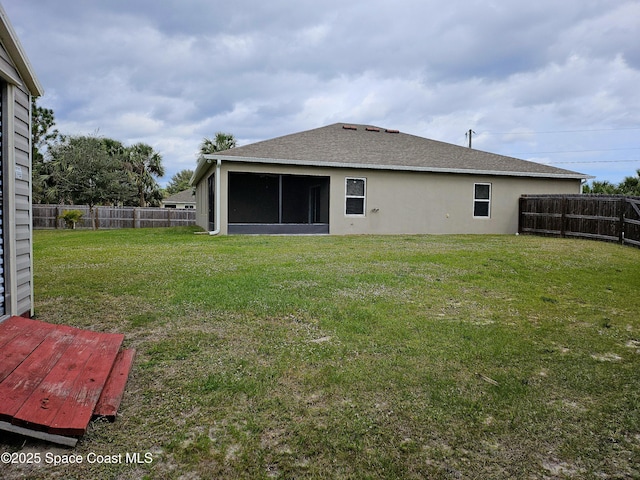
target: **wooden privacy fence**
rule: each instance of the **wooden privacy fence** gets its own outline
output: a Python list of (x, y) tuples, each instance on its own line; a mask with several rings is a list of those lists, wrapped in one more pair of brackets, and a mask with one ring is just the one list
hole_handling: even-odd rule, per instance
[(574, 195), (523, 195), (519, 201), (519, 232), (525, 234), (533, 234), (566, 237), (577, 237), (616, 242), (640, 247), (640, 197), (629, 197), (618, 195), (593, 195), (578, 194)]
[(76, 228), (93, 228), (94, 218), (98, 229), (138, 228), (153, 227), (170, 227), (195, 225), (196, 211), (192, 209), (182, 209), (96, 206), (91, 213), (87, 205), (47, 205), (33, 204), (33, 229), (47, 229), (66, 228), (65, 222), (60, 216), (67, 210), (80, 210), (83, 214), (82, 219), (76, 224)]

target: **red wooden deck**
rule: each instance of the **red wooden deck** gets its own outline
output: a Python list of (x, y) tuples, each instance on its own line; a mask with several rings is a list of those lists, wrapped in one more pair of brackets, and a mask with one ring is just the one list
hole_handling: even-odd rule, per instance
[(61, 325), (55, 325), (19, 317), (11, 317), (0, 324), (0, 421), (31, 430), (56, 435), (80, 436), (85, 433), (92, 416), (99, 415), (114, 418), (122, 396), (134, 356), (134, 350), (119, 351), (125, 335), (93, 332)]

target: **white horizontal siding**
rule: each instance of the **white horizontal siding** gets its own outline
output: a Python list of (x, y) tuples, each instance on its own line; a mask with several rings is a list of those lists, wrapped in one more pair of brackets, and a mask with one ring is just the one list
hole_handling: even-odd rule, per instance
[(13, 39), (9, 38), (5, 41), (12, 42), (9, 49), (0, 41), (0, 77), (7, 82), (5, 100), (2, 106), (3, 116), (2, 122), (3, 172), (1, 192), (4, 198), (3, 211), (4, 248), (5, 302), (5, 313), (10, 315), (33, 314), (32, 246), (31, 173), (31, 93), (42, 94), (39, 84), (28, 67), (28, 60), (24, 58), (12, 58), (8, 51), (22, 55), (19, 48), (14, 50)]
[[(24, 91), (19, 89), (15, 91), (15, 99), (16, 105), (19, 105), (24, 111), (28, 113), (30, 108), (30, 96)], [(23, 117), (23, 120), (28, 120), (28, 117)]]
[(13, 83), (17, 83), (21, 84), (20, 75), (10, 58), (10, 57), (3, 45), (0, 42), (0, 73), (2, 77), (9, 81)]
[[(25, 137), (21, 136), (17, 136), (14, 138), (14, 142), (16, 151), (25, 152), (25, 156), (26, 155), (30, 148), (29, 139)], [(24, 164), (24, 166), (29, 166), (26, 164)]]
[[(22, 180), (16, 180), (16, 200), (17, 204), (22, 205), (28, 204), (30, 197), (29, 182)], [(24, 168), (22, 174), (23, 178), (28, 177), (30, 174), (29, 170)]]
[(5, 130), (6, 136), (3, 140), (6, 146), (5, 171), (8, 175), (4, 178), (5, 200), (5, 226), (8, 240), (6, 261), (10, 268), (4, 270), (9, 288), (6, 309), (8, 314), (31, 314), (33, 309), (32, 256), (31, 173), (30, 122), (30, 96), (22, 87), (9, 85), (7, 98), (10, 103), (4, 107), (9, 116)]
[(22, 225), (15, 228), (14, 227), (14, 232), (16, 241), (25, 240), (30, 242), (31, 240), (31, 230), (28, 225)]

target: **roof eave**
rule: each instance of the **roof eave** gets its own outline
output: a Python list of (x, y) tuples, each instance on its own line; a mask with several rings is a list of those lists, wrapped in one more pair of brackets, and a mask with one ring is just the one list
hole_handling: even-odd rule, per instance
[(204, 155), (208, 158), (200, 158), (197, 165), (195, 170), (189, 182), (189, 186), (196, 186), (197, 184), (208, 169), (210, 167), (211, 163), (211, 155)]
[(429, 167), (424, 167), (400, 165), (386, 165), (314, 161), (249, 157), (242, 157), (227, 155), (208, 154), (204, 156), (192, 178), (192, 184), (197, 183), (207, 168), (203, 167), (199, 176), (198, 174), (202, 164), (208, 165), (207, 161), (219, 160), (223, 161), (300, 166), (361, 169), (380, 170), (420, 172), (483, 175), (518, 177), (550, 178), (584, 180), (596, 178), (590, 175), (575, 173), (577, 174), (509, 171)]

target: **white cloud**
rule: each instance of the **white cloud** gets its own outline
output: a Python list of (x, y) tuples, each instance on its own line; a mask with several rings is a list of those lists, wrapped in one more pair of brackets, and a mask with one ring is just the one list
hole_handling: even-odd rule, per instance
[[(341, 121), (372, 123), (463, 145), (468, 128), (475, 129), (474, 146), (499, 153), (608, 149), (638, 146), (636, 130), (609, 130), (640, 126), (640, 41), (640, 4), (633, 0), (506, 2), (479, 0), (326, 1), (321, 4), (280, 0), (259, 3), (246, 0), (225, 3), (196, 0), (81, 2), (4, 0), (8, 14), (47, 93), (40, 103), (54, 109), (59, 129), (65, 133), (100, 133), (126, 142), (145, 141), (162, 152), (168, 178), (180, 168), (192, 168), (200, 140), (219, 131), (229, 132), (245, 143)], [(640, 158), (637, 164), (561, 164), (616, 181), (640, 167)], [(544, 161), (580, 160), (584, 155), (531, 155)], [(601, 129), (601, 133), (539, 134), (531, 132), (588, 130)], [(587, 156), (607, 160), (622, 158), (613, 150)], [(622, 155), (640, 157), (631, 149)]]

